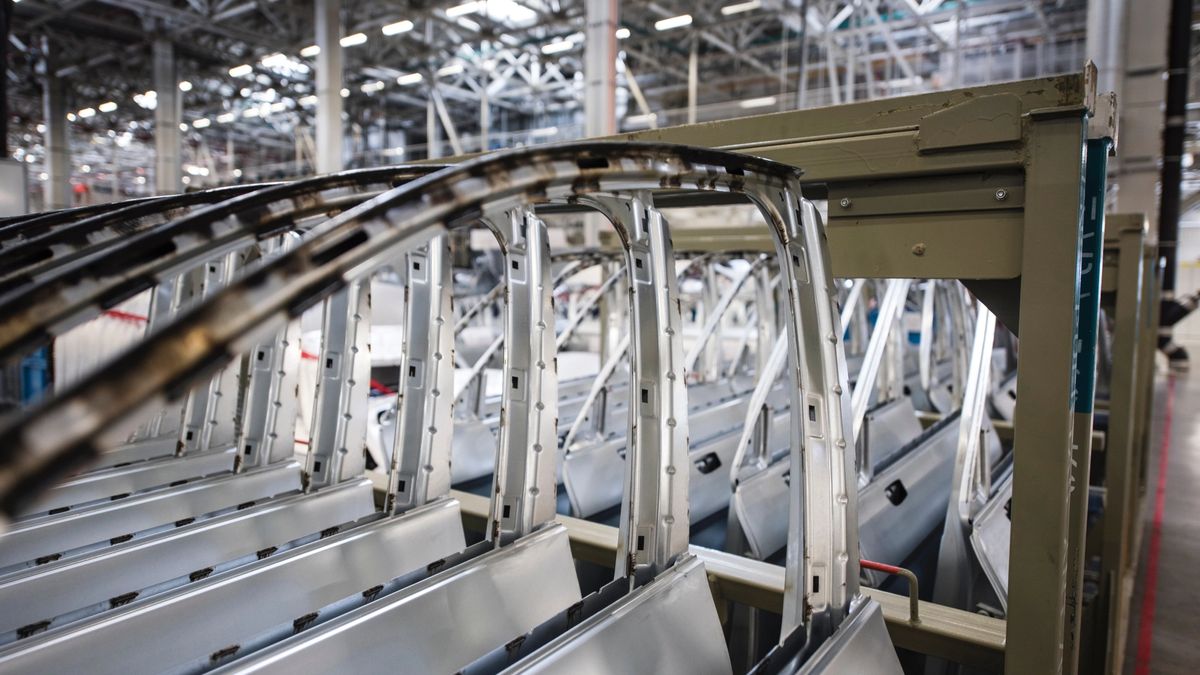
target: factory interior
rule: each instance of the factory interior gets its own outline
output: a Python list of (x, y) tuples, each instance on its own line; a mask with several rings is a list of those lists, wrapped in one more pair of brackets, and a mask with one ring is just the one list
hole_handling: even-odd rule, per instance
[(0, 674), (399, 673), (1006, 675), (1196, 673), (1200, 663), (1200, 377), (1189, 366), (1200, 342), (1200, 4), (1188, 0), (0, 0), (0, 544)]

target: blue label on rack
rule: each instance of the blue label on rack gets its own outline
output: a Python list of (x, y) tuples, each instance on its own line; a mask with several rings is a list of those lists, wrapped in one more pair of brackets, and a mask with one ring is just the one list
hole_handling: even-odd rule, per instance
[(1111, 139), (1087, 140), (1084, 197), (1084, 213), (1081, 236), (1081, 256), (1077, 330), (1075, 394), (1075, 411), (1079, 413), (1092, 413), (1094, 405), (1096, 372), (1096, 354), (1104, 232), (1104, 209), (1108, 152), (1111, 146)]

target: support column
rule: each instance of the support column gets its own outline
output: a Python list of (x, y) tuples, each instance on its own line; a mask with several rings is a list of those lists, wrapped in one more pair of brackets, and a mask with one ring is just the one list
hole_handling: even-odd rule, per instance
[[(1117, 192), (1114, 212), (1139, 212), (1148, 215), (1151, 233), (1158, 233), (1158, 186), (1163, 118), (1162, 111), (1165, 95), (1163, 75), (1167, 66), (1167, 55), (1163, 40), (1126, 40), (1124, 47), (1124, 67), (1121, 73), (1123, 99), (1119, 99), (1120, 155), (1115, 159)], [(1137, 11), (1127, 12), (1126, 35), (1166, 35), (1168, 29), (1170, 0), (1144, 0), (1137, 3)]]
[(587, 0), (586, 10), (585, 49), (585, 137), (607, 136), (616, 133), (616, 32), (618, 17), (617, 0)]
[(179, 126), (181, 118), (181, 98), (179, 93), (173, 43), (165, 39), (157, 39), (153, 45), (153, 60), (154, 84), (157, 95), (157, 106), (155, 110), (155, 137), (156, 165), (155, 182), (157, 194), (172, 194), (180, 192), (182, 187), (181, 139)]
[(698, 38), (693, 37), (691, 43), (688, 66), (687, 113), (687, 120), (689, 124), (694, 124), (697, 120), (698, 76)]
[(435, 84), (431, 84), (428, 95), (427, 106), (427, 140), (426, 144), (427, 148), (427, 158), (430, 159), (440, 158), (442, 156), (437, 115), (434, 99), (434, 90)]
[(46, 127), (44, 140), (46, 153), (45, 209), (68, 208), (71, 204), (70, 179), (70, 158), (68, 140), (68, 124), (63, 81), (55, 75), (56, 68), (49, 40), (43, 39), (43, 51), (46, 56), (46, 71), (43, 92), (44, 123)]
[(317, 108), (316, 125), (316, 171), (321, 174), (340, 171), (343, 167), (344, 130), (342, 121), (343, 103), (341, 92), (343, 85), (343, 69), (342, 48), (340, 42), (342, 27), (340, 11), (342, 0), (316, 0), (315, 5), (316, 44), (320, 50), (316, 63)]

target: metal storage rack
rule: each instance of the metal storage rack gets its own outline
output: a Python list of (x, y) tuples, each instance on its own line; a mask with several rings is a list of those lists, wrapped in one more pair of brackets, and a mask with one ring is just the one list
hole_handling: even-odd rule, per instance
[(1141, 530), (1140, 507), (1145, 488), (1145, 471), (1149, 440), (1149, 419), (1153, 398), (1153, 382), (1159, 285), (1156, 245), (1149, 234), (1144, 214), (1113, 214), (1106, 217), (1102, 283), (1102, 306), (1109, 312), (1113, 323), (1110, 381), (1107, 400), (1097, 399), (1097, 406), (1109, 412), (1103, 476), (1093, 476), (1104, 491), (1105, 503), (1103, 518), (1089, 535), (1088, 553), (1099, 560), (1098, 594), (1092, 606), (1086, 608), (1082, 670), (1088, 672), (1118, 672), (1123, 668), (1129, 608), (1136, 571)]
[[(1007, 673), (1075, 671), (1078, 652), (1086, 493), (1070, 486), (1086, 484), (1091, 448), (1091, 411), (1076, 412), (1076, 343), (1081, 329), (1094, 335), (1096, 316), (1079, 313), (1086, 193), (1103, 195), (1103, 171), (1087, 185), (1086, 159), (1106, 155), (1116, 137), (1115, 99), (1097, 95), (1092, 66), (1080, 73), (973, 88), (622, 134), (617, 139), (702, 145), (764, 157), (803, 168), (806, 194), (829, 200), (827, 228), (834, 276), (846, 278), (960, 278), (1022, 340), (1018, 390), (1008, 615), (1002, 643), (1004, 667)], [(935, 622), (932, 608), (917, 628), (889, 614), (892, 636), (901, 646), (923, 640), (941, 641), (937, 651), (963, 652), (975, 662), (995, 661), (994, 621), (949, 610)], [(725, 575), (713, 572), (724, 597), (736, 597), (741, 590), (771, 588), (764, 575), (754, 582), (753, 566), (737, 560)], [(743, 231), (706, 231), (696, 236), (715, 248), (744, 250), (753, 244)], [(905, 639), (909, 630), (921, 637)]]

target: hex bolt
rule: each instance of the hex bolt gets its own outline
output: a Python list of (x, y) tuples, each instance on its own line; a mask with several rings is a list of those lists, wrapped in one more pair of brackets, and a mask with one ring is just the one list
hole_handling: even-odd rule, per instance
[(844, 196), (839, 203), (842, 208), (849, 208), (852, 203), (850, 199)]
[(911, 250), (913, 255), (919, 257), (924, 255), (926, 251), (926, 245), (923, 243), (918, 243), (913, 246)]
[(1003, 201), (1007, 199), (1008, 193), (1006, 189), (1002, 188), (998, 188), (995, 192), (995, 197), (996, 201)]

